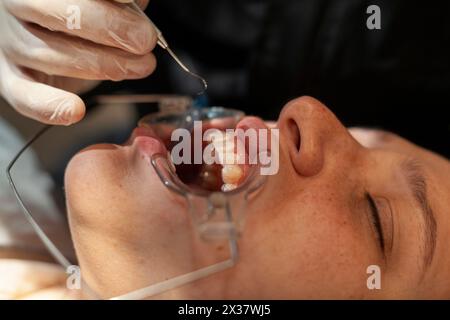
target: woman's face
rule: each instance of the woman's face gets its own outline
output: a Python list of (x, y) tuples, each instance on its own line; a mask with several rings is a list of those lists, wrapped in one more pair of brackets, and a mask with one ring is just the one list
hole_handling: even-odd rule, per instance
[[(395, 135), (377, 130), (346, 129), (327, 108), (315, 99), (303, 97), (288, 103), (280, 114), (277, 124), (280, 137), (280, 164), (278, 174), (269, 177), (261, 189), (249, 200), (244, 231), (238, 242), (240, 259), (235, 267), (167, 293), (164, 298), (293, 298), (450, 298), (450, 214), (450, 165), (448, 161)], [(122, 294), (227, 258), (227, 248), (222, 244), (201, 244), (190, 226), (185, 202), (162, 185), (150, 162), (151, 154), (167, 151), (149, 129), (137, 129), (125, 145), (94, 145), (80, 152), (71, 161), (66, 171), (66, 193), (71, 230), (83, 276), (89, 285), (104, 297)], [(373, 278), (369, 266), (380, 267), (381, 289), (369, 289), (368, 284)], [(256, 118), (243, 118), (240, 127), (264, 128), (265, 124)]]

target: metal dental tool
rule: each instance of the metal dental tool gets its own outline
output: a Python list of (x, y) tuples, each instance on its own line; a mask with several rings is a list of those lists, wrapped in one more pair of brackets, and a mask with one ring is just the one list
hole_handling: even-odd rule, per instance
[(155, 29), (157, 34), (157, 39), (158, 39), (157, 43), (162, 49), (166, 50), (182, 69), (187, 73), (201, 81), (203, 86), (203, 90), (198, 93), (199, 96), (206, 92), (208, 86), (207, 82), (204, 78), (193, 72), (184, 64), (170, 48), (167, 42), (162, 33), (159, 29), (143, 11), (135, 2), (132, 2), (131, 5), (137, 11), (148, 19)]

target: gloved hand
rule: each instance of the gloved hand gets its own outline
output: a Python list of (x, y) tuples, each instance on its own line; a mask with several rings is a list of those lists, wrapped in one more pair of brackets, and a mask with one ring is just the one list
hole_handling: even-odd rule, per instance
[[(99, 80), (119, 80), (142, 78), (153, 72), (156, 62), (151, 51), (157, 42), (155, 30), (147, 18), (123, 3), (131, 2), (131, 0), (50, 0), (43, 1), (29, 0), (0, 0), (0, 93), (19, 113), (44, 123), (52, 124), (69, 125), (83, 118), (85, 111), (85, 103), (74, 93), (81, 93), (95, 86)], [(68, 17), (72, 14), (73, 4), (79, 8), (80, 18), (80, 29), (68, 27)], [(148, 4), (148, 0), (136, 1), (143, 8)]]

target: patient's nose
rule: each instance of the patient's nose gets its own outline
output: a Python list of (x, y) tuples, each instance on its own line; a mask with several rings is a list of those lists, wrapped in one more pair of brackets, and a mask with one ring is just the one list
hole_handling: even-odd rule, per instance
[(348, 131), (329, 109), (317, 100), (310, 97), (301, 97), (290, 102), (285, 106), (281, 113), (278, 121), (278, 125), (281, 135), (286, 142), (291, 160), (296, 170), (300, 175), (308, 177), (316, 175), (320, 173), (326, 165), (337, 166), (349, 165), (357, 154), (361, 147), (351, 136)]

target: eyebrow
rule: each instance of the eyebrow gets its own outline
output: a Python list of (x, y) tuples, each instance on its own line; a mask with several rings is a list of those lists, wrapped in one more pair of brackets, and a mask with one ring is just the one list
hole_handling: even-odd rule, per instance
[(426, 267), (430, 265), (433, 258), (436, 245), (437, 231), (435, 216), (427, 196), (427, 183), (420, 163), (416, 159), (408, 158), (402, 164), (402, 170), (417, 204), (419, 205), (425, 224), (425, 229), (424, 264)]

